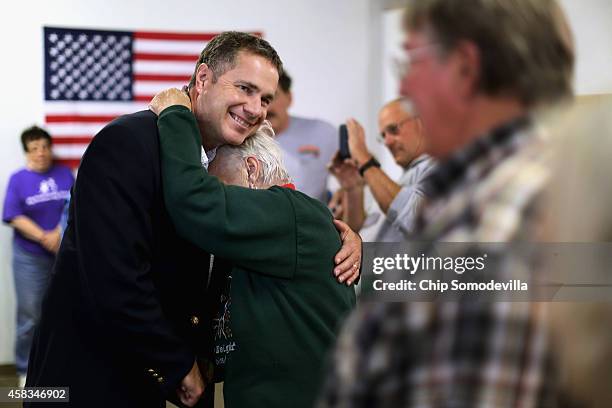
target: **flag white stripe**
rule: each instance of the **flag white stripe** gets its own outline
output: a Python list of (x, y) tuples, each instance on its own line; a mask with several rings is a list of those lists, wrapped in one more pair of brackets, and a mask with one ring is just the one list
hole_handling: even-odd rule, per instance
[(134, 52), (139, 53), (180, 54), (178, 55), (199, 55), (207, 42), (201, 41), (189, 41), (167, 40), (136, 39), (133, 44)]
[(72, 114), (91, 115), (120, 115), (134, 112), (148, 108), (145, 102), (79, 102), (57, 101), (47, 101), (45, 104), (45, 111), (47, 115), (68, 115)]
[(86, 144), (74, 144), (70, 145), (54, 144), (53, 149), (54, 155), (58, 158), (80, 158), (85, 151), (88, 145)]
[(176, 81), (134, 81), (134, 95), (138, 96), (141, 95), (154, 95), (162, 90), (169, 88), (180, 88), (185, 85), (186, 85), (188, 81), (182, 81), (184, 82)]
[(196, 61), (190, 62), (176, 62), (154, 61), (135, 60), (133, 64), (133, 72), (136, 74), (167, 74), (191, 76), (194, 70)]
[(63, 136), (61, 137), (80, 136), (94, 135), (108, 123), (103, 123), (50, 123), (46, 125), (47, 129), (52, 136)]

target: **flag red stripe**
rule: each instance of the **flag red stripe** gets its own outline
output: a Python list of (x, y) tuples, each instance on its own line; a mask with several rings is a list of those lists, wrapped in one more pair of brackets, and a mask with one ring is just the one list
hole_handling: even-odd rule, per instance
[(150, 102), (153, 98), (156, 95), (134, 95), (133, 99), (134, 101), (143, 102)]
[(89, 135), (91, 136), (74, 136), (76, 137), (68, 136), (53, 136), (52, 138), (53, 144), (88, 144), (92, 141), (93, 135)]
[(80, 159), (55, 159), (56, 163), (62, 164), (69, 167), (73, 169), (78, 167), (80, 164)]
[(115, 119), (119, 115), (46, 115), (45, 118), (46, 123), (67, 123), (71, 122), (94, 123), (107, 123)]
[(182, 75), (160, 74), (134, 74), (134, 80), (147, 81), (186, 81), (190, 80), (191, 76), (189, 75)]
[(134, 32), (134, 38), (139, 39), (166, 40), (173, 40), (196, 41), (209, 41), (217, 35), (217, 34), (186, 33), (153, 32)]
[(198, 59), (199, 55), (172, 54), (150, 53), (134, 53), (133, 58), (136, 60), (146, 60), (148, 61), (153, 60), (160, 61), (158, 60), (167, 61), (187, 61), (195, 63)]

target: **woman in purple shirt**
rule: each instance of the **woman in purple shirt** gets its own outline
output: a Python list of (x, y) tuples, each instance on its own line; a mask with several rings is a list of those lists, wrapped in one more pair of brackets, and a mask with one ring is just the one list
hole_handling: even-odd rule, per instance
[(44, 130), (35, 126), (25, 130), (20, 137), (26, 155), (26, 167), (12, 174), (9, 181), (3, 209), (3, 221), (14, 228), (13, 249), (13, 257), (12, 261), (17, 303), (16, 364), (21, 383), (25, 383), (28, 359), (35, 326), (39, 318), (42, 298), (47, 287), (55, 254), (58, 250), (61, 238), (60, 218), (74, 180), (72, 173), (67, 167), (53, 164), (51, 136)]

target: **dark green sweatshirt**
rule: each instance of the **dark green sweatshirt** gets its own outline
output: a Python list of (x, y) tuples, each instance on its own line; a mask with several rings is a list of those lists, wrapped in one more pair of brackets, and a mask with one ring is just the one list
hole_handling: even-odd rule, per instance
[(273, 187), (267, 190), (254, 190), (233, 186), (226, 186), (202, 169), (200, 161), (201, 139), (195, 118), (185, 107), (173, 106), (163, 111), (158, 120), (160, 139), (164, 194), (167, 208), (179, 235), (211, 253), (231, 261), (234, 265), (231, 281), (231, 300), (224, 316), (229, 322), (217, 329), (220, 358), (226, 357), (224, 395), (227, 408), (258, 407), (312, 407), (322, 381), (325, 356), (333, 344), (341, 322), (355, 304), (354, 290), (336, 281), (332, 274), (334, 266), (333, 258), (340, 248), (341, 243), (328, 209), (317, 200), (287, 188)]

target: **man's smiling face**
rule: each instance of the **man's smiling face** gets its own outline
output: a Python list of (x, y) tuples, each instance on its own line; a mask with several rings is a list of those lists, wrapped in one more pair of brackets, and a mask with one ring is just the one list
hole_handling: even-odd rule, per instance
[(210, 148), (225, 144), (239, 145), (249, 136), (255, 132), (266, 117), (268, 107), (272, 100), (278, 84), (278, 73), (273, 64), (263, 57), (240, 51), (236, 57), (235, 66), (224, 73), (214, 80), (213, 72), (203, 63), (198, 71), (195, 87), (195, 101), (193, 105), (194, 113), (199, 125), (205, 147)]

